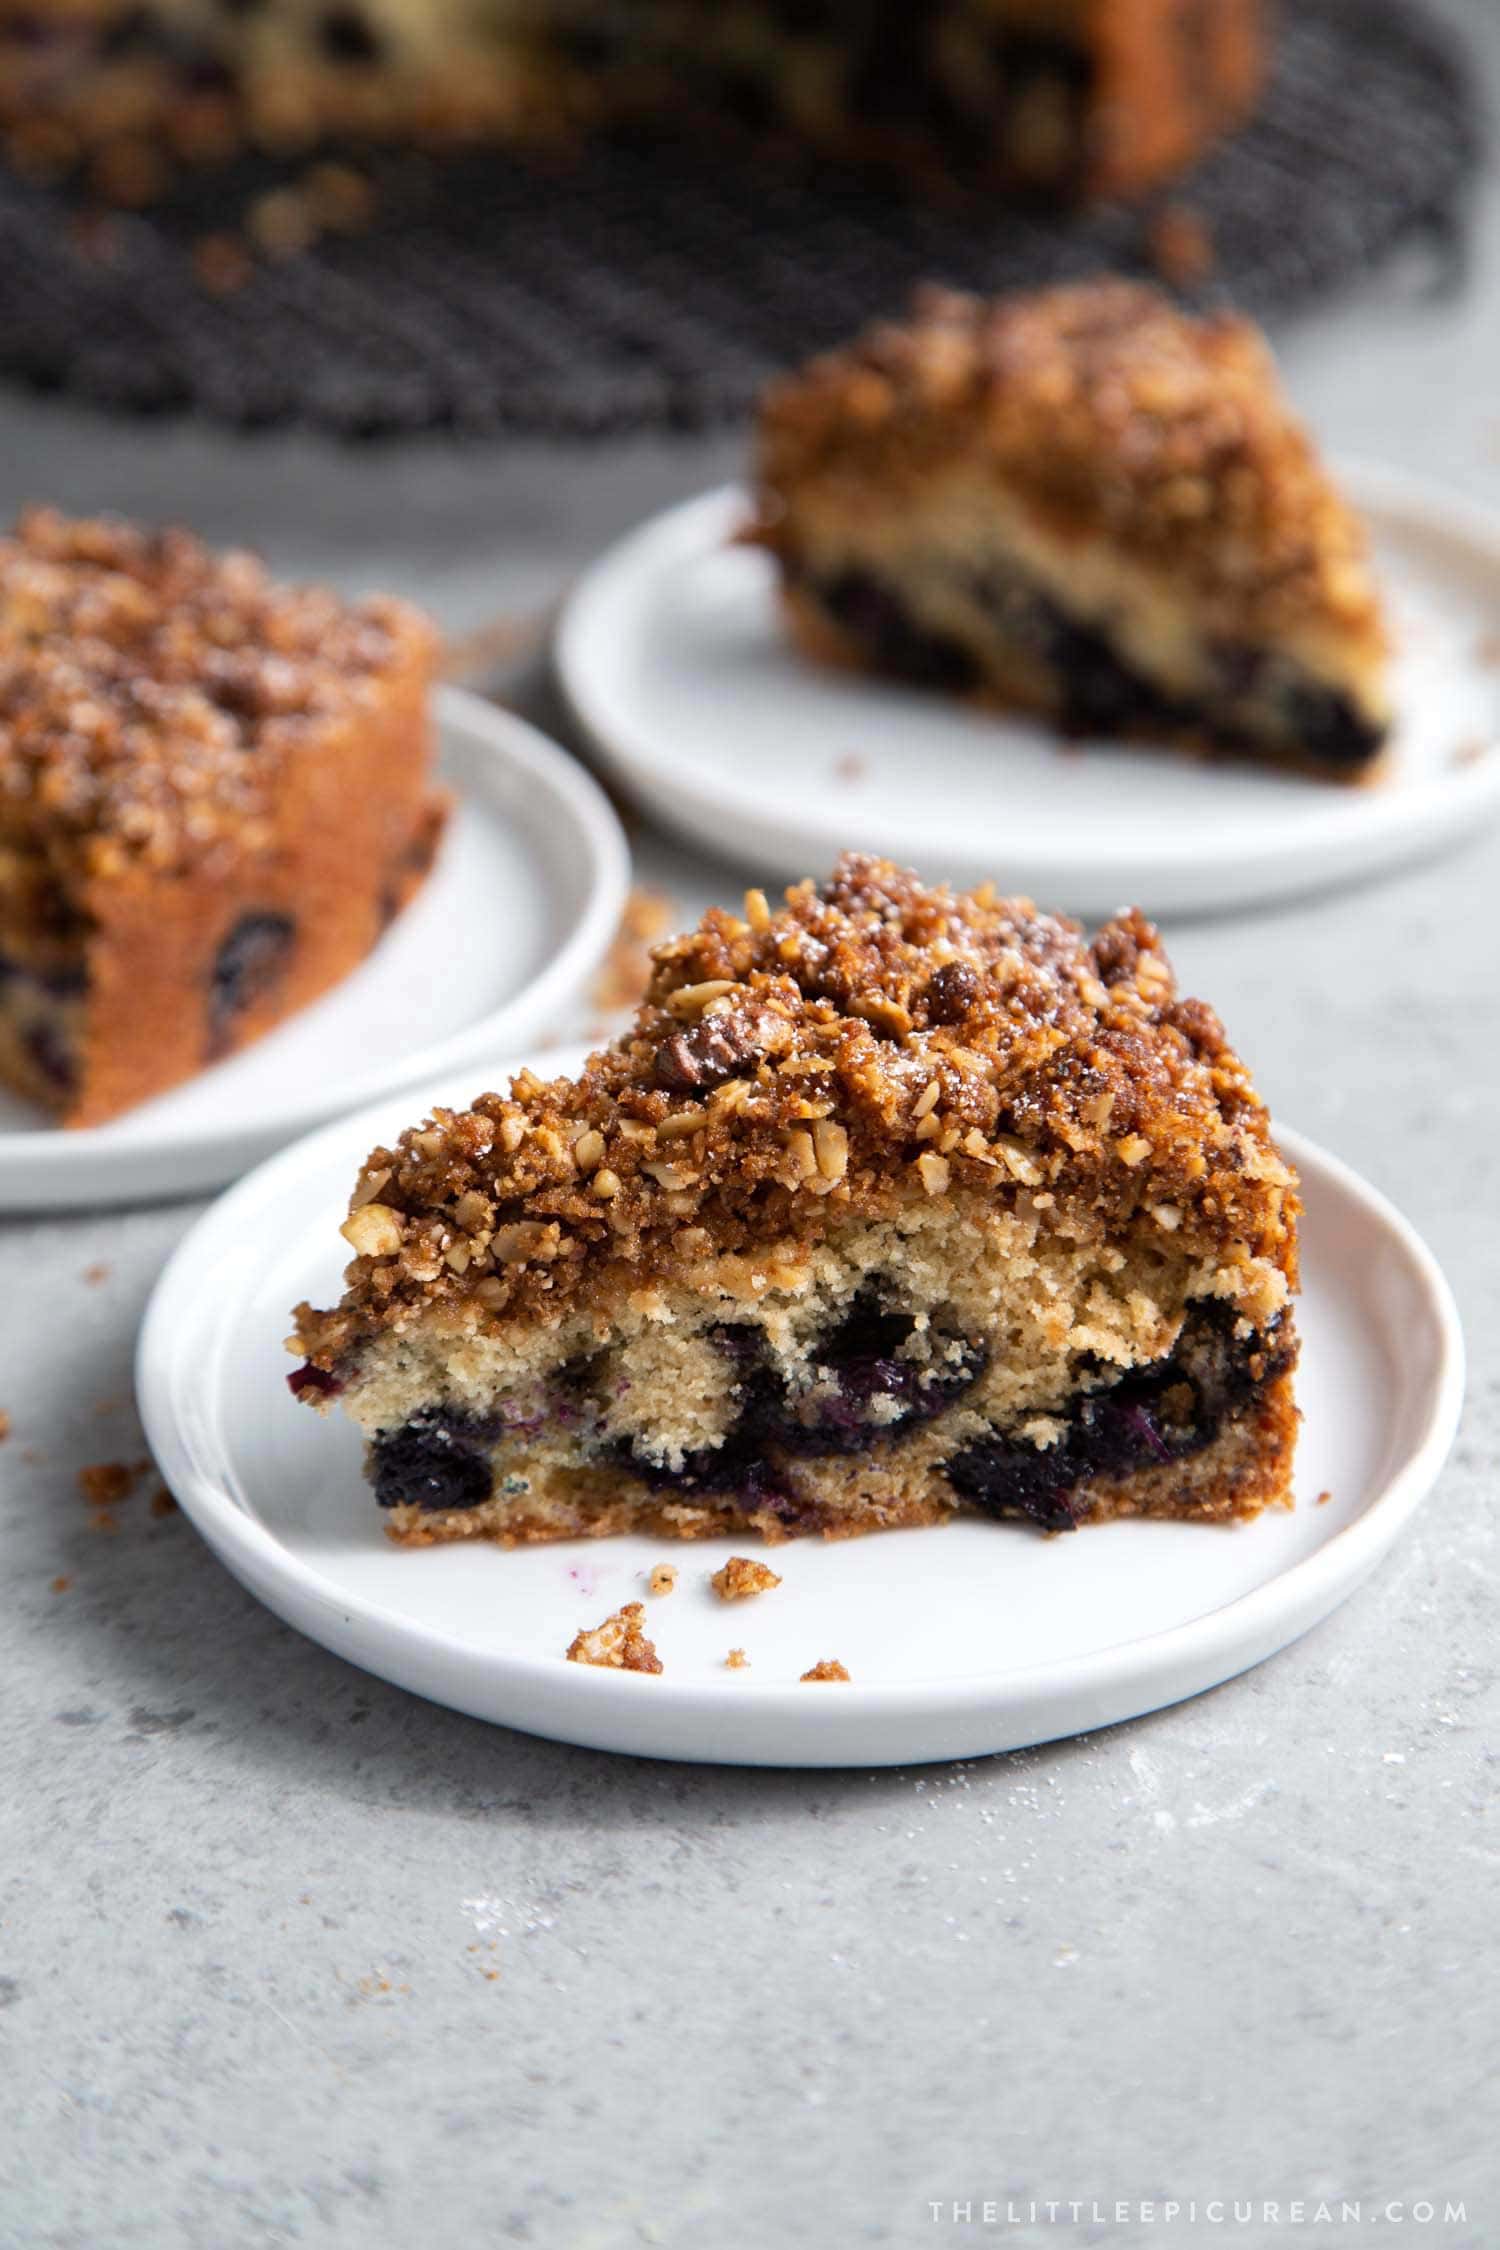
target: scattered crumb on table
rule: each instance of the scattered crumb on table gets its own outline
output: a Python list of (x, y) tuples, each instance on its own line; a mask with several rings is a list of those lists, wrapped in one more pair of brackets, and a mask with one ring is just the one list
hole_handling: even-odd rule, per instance
[(87, 1465), (79, 1470), (77, 1480), (82, 1497), (93, 1507), (109, 1507), (129, 1497), (140, 1471), (132, 1465), (115, 1461)]
[(733, 1556), (708, 1581), (720, 1598), (726, 1602), (760, 1595), (783, 1583), (780, 1576), (763, 1563), (749, 1558)]
[(855, 783), (863, 779), (867, 771), (867, 760), (857, 753), (847, 753), (837, 759), (833, 768), (835, 779), (847, 784)]
[(0, 1409), (0, 1442), (4, 1442), (10, 1436), (12, 1427), (11, 1418), (8, 1412)]
[(445, 641), (440, 665), (444, 677), (460, 681), (479, 681), (503, 669), (516, 667), (536, 651), (546, 636), (550, 616), (546, 611), (520, 615), (499, 615), (466, 632)]
[(70, 1574), (59, 1574), (50, 1581), (50, 1591), (55, 1595), (63, 1594), (70, 1590), (73, 1582)]
[(114, 1511), (118, 1504), (130, 1498), (139, 1482), (153, 1466), (148, 1457), (132, 1462), (113, 1461), (86, 1465), (77, 1472), (77, 1482), (80, 1494), (91, 1509), (89, 1529), (111, 1535), (119, 1530), (119, 1523)]
[(81, 1279), (90, 1286), (99, 1286), (109, 1279), (112, 1269), (108, 1262), (95, 1262), (84, 1268)]
[(725, 1667), (731, 1669), (742, 1669), (749, 1668), (749, 1659), (743, 1647), (735, 1647), (730, 1650), (724, 1660)]
[(163, 1484), (159, 1484), (152, 1494), (149, 1505), (151, 1516), (158, 1518), (164, 1518), (177, 1512), (178, 1504), (169, 1489)]
[(580, 1630), (566, 1652), (569, 1661), (605, 1668), (623, 1669), (659, 1675), (663, 1668), (653, 1644), (642, 1631), (644, 1611), (640, 1602), (626, 1604), (594, 1628)]
[(1334, 1496), (1330, 1490), (1322, 1490), (1317, 1497), (1316, 1505), (1321, 1507), (1331, 1502)]
[(675, 1566), (670, 1564), (657, 1564), (651, 1571), (648, 1583), (648, 1591), (653, 1595), (660, 1596), (670, 1594), (676, 1587), (678, 1574)]
[(828, 1682), (849, 1682), (851, 1676), (843, 1664), (837, 1660), (824, 1659), (817, 1663), (801, 1676), (801, 1681), (805, 1683)]

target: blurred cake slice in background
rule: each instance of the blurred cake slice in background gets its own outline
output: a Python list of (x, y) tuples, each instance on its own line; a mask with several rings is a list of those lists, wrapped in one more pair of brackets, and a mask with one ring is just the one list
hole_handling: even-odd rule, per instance
[(0, 0), (0, 114), (14, 158), (48, 168), (87, 160), (99, 185), (134, 201), (149, 187), (167, 151), (197, 162), (250, 142), (276, 149), (306, 147), (330, 136), (426, 141), (547, 136), (610, 118), (686, 118), (908, 174), (1083, 196), (1140, 193), (1178, 172), (1251, 112), (1263, 82), (1268, 38), (1265, 0), (938, 0), (824, 0), (817, 5), (696, 0), (142, 0)]
[(74, 1126), (98, 1125), (240, 1049), (355, 969), (426, 874), (441, 832), (446, 801), (432, 787), (428, 694), (436, 637), (419, 613), (392, 599), (345, 603), (326, 589), (277, 585), (248, 553), (212, 553), (187, 533), (31, 511), (0, 545), (0, 1080)]
[(991, 302), (927, 290), (906, 325), (881, 325), (769, 390), (758, 422), (756, 538), (777, 558), (790, 627), (809, 652), (1042, 716), (1070, 735), (1122, 735), (1275, 758), (1345, 781), (1370, 773), (1389, 734), (1388, 641), (1361, 520), (1335, 487), (1285, 400), (1268, 346), (1247, 320), (1189, 318), (1149, 287), (1106, 278)]

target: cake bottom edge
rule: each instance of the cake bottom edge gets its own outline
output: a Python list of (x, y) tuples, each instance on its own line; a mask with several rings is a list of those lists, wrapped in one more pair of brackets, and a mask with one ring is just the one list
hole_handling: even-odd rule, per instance
[(1320, 755), (1303, 741), (1261, 739), (1217, 719), (1207, 706), (1176, 703), (1121, 660), (1101, 636), (1091, 633), (1081, 662), (1050, 674), (1038, 666), (1031, 652), (1018, 649), (1014, 663), (996, 662), (993, 655), (933, 635), (903, 607), (894, 589), (881, 588), (864, 604), (868, 622), (856, 623), (837, 609), (857, 606), (834, 596), (834, 606), (814, 584), (783, 578), (779, 591), (781, 612), (793, 642), (812, 661), (943, 692), (992, 711), (1024, 714), (1052, 725), (1064, 739), (1093, 739), (1158, 748), (1206, 758), (1233, 758), (1349, 788), (1378, 784), (1388, 767), (1388, 735), (1350, 707), (1328, 722), (1346, 747), (1339, 755)]
[[(1089, 1474), (1058, 1490), (1055, 1504), (1044, 1510), (963, 1494), (938, 1467), (905, 1467), (895, 1446), (882, 1461), (838, 1455), (797, 1462), (795, 1508), (780, 1494), (717, 1492), (676, 1497), (621, 1469), (580, 1468), (566, 1490), (494, 1496), (469, 1507), (432, 1512), (407, 1502), (388, 1510), (386, 1534), (397, 1546), (418, 1547), (478, 1540), (513, 1547), (636, 1533), (679, 1541), (753, 1535), (774, 1546), (805, 1536), (836, 1540), (880, 1531), (929, 1527), (968, 1515), (1054, 1534), (1131, 1515), (1208, 1524), (1249, 1521), (1267, 1510), (1293, 1508), (1292, 1472), (1300, 1417), (1294, 1398), (1293, 1366), (1285, 1363), (1207, 1443), (1187, 1456), (1121, 1471)], [(1295, 1360), (1294, 1339), (1281, 1357)]]

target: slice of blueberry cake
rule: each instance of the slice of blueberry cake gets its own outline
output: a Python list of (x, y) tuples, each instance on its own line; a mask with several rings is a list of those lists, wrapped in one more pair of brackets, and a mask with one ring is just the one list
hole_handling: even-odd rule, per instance
[(769, 390), (759, 419), (756, 538), (777, 558), (790, 628), (810, 653), (1040, 714), (1069, 734), (1126, 735), (1281, 759), (1340, 780), (1367, 775), (1388, 736), (1387, 640), (1361, 522), (1335, 488), (1284, 400), (1265, 340), (1240, 318), (1189, 319), (1148, 286), (1105, 279), (986, 302), (926, 291), (907, 326), (881, 326)]
[(367, 1473), (397, 1541), (539, 1541), (644, 1528), (688, 1538), (753, 1528), (769, 1539), (933, 1523), (961, 1508), (1056, 1529), (1125, 1512), (1214, 1520), (1291, 1504), (1297, 1192), (1249, 1078), (1208, 1006), (1179, 997), (1154, 931), (1127, 913), (1089, 942), (1077, 926), (984, 892), (954, 896), (884, 862), (849, 856), (822, 889), (802, 883), (774, 913), (761, 892), (662, 947), (635, 1026), (572, 1081), (521, 1076), (461, 1113), (440, 1112), (367, 1159), (343, 1231), (356, 1254), (340, 1305), (298, 1309), (292, 1391), (319, 1409), (338, 1399), (367, 1435)]
[(436, 638), (419, 614), (390, 599), (347, 604), (325, 589), (278, 586), (247, 553), (214, 554), (188, 534), (32, 511), (0, 545), (0, 1080), (76, 1127), (98, 1125), (241, 1048), (355, 968), (426, 872), (441, 829), (444, 802), (431, 785), (428, 691)]

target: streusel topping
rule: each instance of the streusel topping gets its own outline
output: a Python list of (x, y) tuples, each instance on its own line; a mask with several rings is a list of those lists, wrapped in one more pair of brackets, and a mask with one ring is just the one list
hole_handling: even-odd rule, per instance
[(349, 605), (326, 589), (279, 587), (249, 553), (215, 554), (181, 529), (148, 532), (117, 521), (74, 521), (41, 509), (28, 512), (0, 546), (0, 830), (43, 848), (59, 872), (105, 873), (134, 860), (162, 869), (201, 860), (228, 834), (253, 837), (283, 762), (330, 720), (372, 702), (384, 674), (430, 632), (415, 610), (381, 597)]
[(1302, 618), (1310, 604), (1379, 646), (1384, 634), (1362, 526), (1328, 481), (1306, 433), (1286, 406), (1271, 353), (1253, 324), (1232, 316), (1191, 319), (1150, 286), (1106, 278), (988, 301), (931, 287), (918, 292), (907, 324), (883, 323), (769, 389), (760, 419), (759, 475), (766, 542), (776, 547), (778, 498), (818, 479), (830, 488), (878, 475), (879, 491), (896, 505), (904, 479), (924, 480), (959, 453), (998, 474), (1064, 537), (1102, 534), (1148, 562), (1231, 602), (1241, 635)]
[(1294, 1279), (1295, 1182), (1273, 1147), (1265, 1111), (1211, 1008), (1179, 995), (1155, 931), (1135, 912), (1118, 916), (1089, 944), (1078, 926), (984, 890), (956, 896), (882, 860), (848, 855), (824, 887), (798, 884), (777, 913), (753, 890), (739, 915), (711, 909), (697, 930), (657, 948), (651, 986), (630, 1033), (590, 1059), (580, 1079), (543, 1082), (528, 1071), (461, 1112), (442, 1111), (367, 1159), (343, 1230), (356, 1255), (339, 1309), (300, 1312), (299, 1349), (330, 1375), (362, 1337), (446, 1305), (466, 1320), (545, 1319), (712, 1266), (716, 1285), (758, 1295), (832, 1226), (960, 1188), (1042, 1210), (1067, 1206), (1081, 1225), (1118, 1226), (1143, 1213), (1178, 1248), (1219, 1260), (1273, 1259)]

